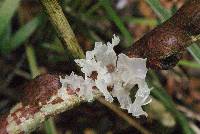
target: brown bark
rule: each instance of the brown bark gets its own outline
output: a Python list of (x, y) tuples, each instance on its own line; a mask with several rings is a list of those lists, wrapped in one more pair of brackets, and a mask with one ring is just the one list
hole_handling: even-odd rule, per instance
[(125, 53), (131, 57), (140, 57), (147, 58), (147, 65), (149, 68), (156, 69), (169, 69), (175, 66), (182, 56), (182, 54), (189, 45), (194, 41), (193, 38), (198, 35), (200, 34), (200, 0), (190, 0), (190, 1), (186, 3), (183, 7), (178, 10), (176, 14), (175, 14), (168, 20), (151, 31), (143, 36), (142, 38), (132, 45), (132, 47), (124, 51), (124, 53)]

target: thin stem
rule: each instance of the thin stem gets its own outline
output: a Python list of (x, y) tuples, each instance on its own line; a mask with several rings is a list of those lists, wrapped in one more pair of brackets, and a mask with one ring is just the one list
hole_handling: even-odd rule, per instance
[(145, 128), (138, 123), (137, 122), (137, 121), (130, 117), (120, 109), (116, 106), (113, 104), (108, 102), (104, 99), (99, 97), (100, 98), (97, 98), (98, 101), (106, 106), (110, 109), (120, 117), (126, 121), (132, 126), (137, 129), (143, 134), (151, 134), (151, 132), (150, 132)]
[(29, 65), (30, 70), (31, 72), (32, 78), (34, 78), (40, 74), (39, 68), (38, 68), (35, 55), (33, 47), (29, 45), (27, 45), (26, 48), (26, 52), (27, 58)]
[(57, 134), (55, 127), (54, 121), (53, 118), (49, 118), (46, 122), (45, 120), (45, 125), (44, 123), (46, 134)]
[(93, 5), (87, 12), (87, 13), (84, 15), (89, 16), (97, 10), (101, 5), (101, 3), (99, 1)]
[(46, 12), (49, 16), (50, 20), (56, 31), (58, 35), (58, 36), (62, 42), (63, 45), (67, 47), (70, 53), (72, 54), (73, 58), (85, 58), (84, 53), (80, 47), (77, 40), (76, 39), (75, 35), (72, 30), (63, 12), (61, 7), (58, 3), (57, 0), (40, 0), (43, 6), (46, 11)]

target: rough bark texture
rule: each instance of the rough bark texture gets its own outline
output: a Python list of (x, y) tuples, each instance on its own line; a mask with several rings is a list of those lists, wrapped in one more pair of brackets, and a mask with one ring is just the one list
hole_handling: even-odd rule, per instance
[(142, 38), (132, 45), (132, 47), (124, 51), (124, 53), (125, 53), (131, 57), (140, 57), (147, 58), (147, 65), (149, 68), (156, 69), (169, 69), (175, 66), (182, 56), (183, 51), (193, 42), (193, 37), (200, 34), (200, 0), (191, 0), (186, 3), (182, 8), (178, 10), (176, 14), (174, 15), (168, 20), (145, 35)]
[(52, 96), (56, 94), (58, 90), (61, 86), (61, 83), (59, 81), (59, 76), (57, 75), (53, 75), (47, 74), (45, 75), (39, 76), (35, 79), (34, 79), (29, 83), (25, 86), (24, 90), (24, 94), (22, 100), (23, 104), (25, 105), (29, 104), (34, 105), (38, 105), (38, 101), (39, 102), (43, 105), (45, 105), (47, 100), (48, 102)]
[[(0, 134), (12, 134), (25, 133), (29, 133), (35, 130), (41, 124), (47, 119), (50, 117), (70, 109), (80, 104), (80, 103), (85, 101), (83, 98), (79, 97), (75, 94), (68, 94), (66, 88), (66, 94), (64, 94), (67, 99), (63, 100), (58, 92), (61, 87), (58, 75), (44, 74), (37, 77), (28, 83), (24, 88), (25, 92), (21, 99), (21, 102), (11, 109), (9, 114), (4, 116), (0, 118)], [(97, 92), (95, 95), (96, 97), (100, 95), (101, 94)]]

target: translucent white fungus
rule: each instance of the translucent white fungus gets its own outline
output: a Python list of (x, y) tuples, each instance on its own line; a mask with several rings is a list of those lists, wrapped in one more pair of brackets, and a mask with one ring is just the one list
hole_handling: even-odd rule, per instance
[[(93, 90), (99, 90), (104, 95), (106, 100), (110, 102), (114, 101), (113, 100), (113, 96), (117, 98), (120, 104), (122, 109), (127, 109), (130, 114), (131, 112), (133, 116), (148, 115), (144, 110), (143, 112), (142, 106), (147, 104), (151, 102), (150, 94), (150, 90), (145, 80), (147, 71), (146, 64), (146, 59), (140, 58), (130, 58), (124, 54), (119, 54), (118, 57), (113, 49), (114, 46), (118, 45), (120, 40), (119, 37), (114, 35), (112, 42), (108, 42), (106, 45), (101, 42), (96, 42), (95, 45), (94, 50), (86, 52), (86, 59), (76, 59), (75, 61), (81, 68), (81, 70), (84, 74), (84, 78), (75, 74), (72, 72), (70, 76), (65, 76), (65, 79), (60, 78), (60, 82), (62, 83), (62, 90), (70, 88), (74, 92), (79, 96), (84, 98), (90, 102), (93, 98)], [(136, 85), (138, 88), (136, 92), (134, 101), (133, 103), (130, 97), (130, 92)]]

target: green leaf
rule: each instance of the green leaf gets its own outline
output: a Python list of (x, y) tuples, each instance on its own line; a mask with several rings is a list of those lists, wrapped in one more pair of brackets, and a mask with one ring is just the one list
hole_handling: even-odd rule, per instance
[(0, 39), (0, 53), (3, 48), (3, 44), (5, 44), (10, 40), (11, 34), (11, 28), (9, 24), (6, 29), (5, 27), (5, 30), (2, 35)]
[(127, 45), (124, 47), (128, 47), (131, 46), (133, 42), (133, 38), (131, 34), (129, 32), (120, 18), (112, 7), (110, 1), (108, 0), (101, 0), (99, 1), (104, 8), (108, 15), (111, 20), (112, 21), (114, 22), (116, 26), (117, 26), (124, 37), (127, 41)]
[(188, 67), (200, 69), (200, 63), (197, 63), (185, 60), (180, 60), (178, 64), (179, 65), (185, 66)]
[(6, 44), (3, 44), (3, 47), (1, 49), (2, 53), (6, 54), (11, 52), (13, 50), (20, 46), (23, 42), (27, 40), (33, 32), (34, 32), (41, 22), (41, 17), (39, 16), (35, 18), (20, 28), (10, 39)]
[(198, 45), (194, 43), (195, 44), (193, 44), (189, 47), (187, 49), (196, 61), (200, 64), (200, 49)]
[(2, 6), (0, 8), (0, 36), (1, 38), (2, 34), (4, 34), (5, 29), (10, 23), (10, 21), (15, 12), (19, 5), (20, 1), (21, 0), (5, 0), (4, 2), (3, 0)]

